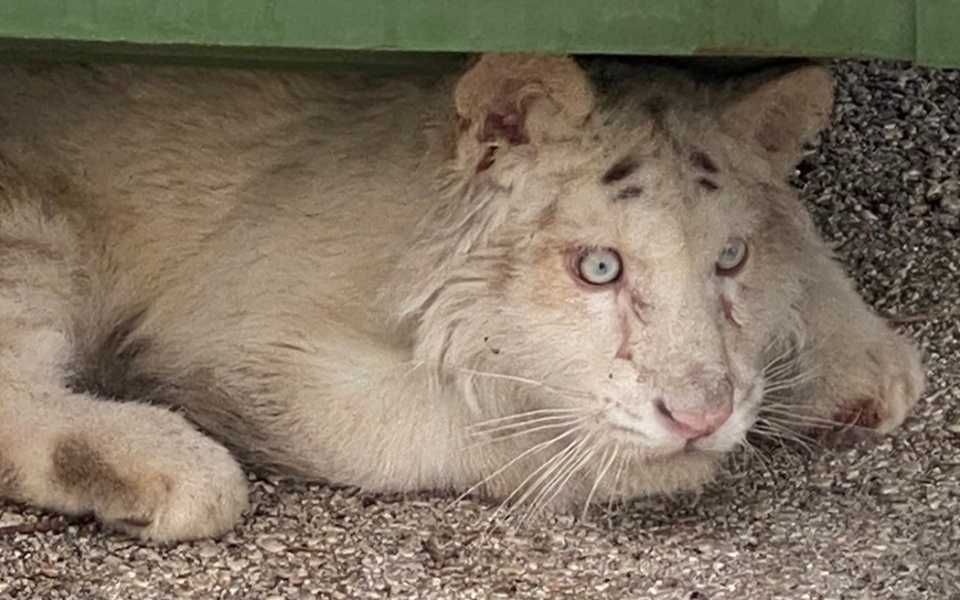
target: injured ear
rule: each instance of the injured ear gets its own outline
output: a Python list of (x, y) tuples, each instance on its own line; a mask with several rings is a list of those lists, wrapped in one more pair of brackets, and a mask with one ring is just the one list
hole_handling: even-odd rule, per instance
[(764, 83), (737, 98), (724, 109), (721, 118), (725, 130), (739, 138), (744, 139), (755, 145), (760, 153), (769, 161), (778, 174), (786, 178), (790, 171), (802, 158), (804, 146), (812, 142), (829, 120), (833, 102), (833, 84), (829, 70), (821, 66), (810, 65), (796, 69)]
[(454, 97), (456, 109), (464, 125), (461, 129), (461, 151), (471, 146), (492, 146), (534, 144), (565, 137), (581, 125), (593, 109), (594, 96), (585, 73), (571, 58), (529, 54), (488, 54), (482, 56), (462, 77), (456, 87)]

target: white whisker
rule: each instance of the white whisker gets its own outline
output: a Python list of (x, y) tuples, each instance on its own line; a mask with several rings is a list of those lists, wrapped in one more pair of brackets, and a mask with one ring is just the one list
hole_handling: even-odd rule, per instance
[(621, 488), (622, 476), (628, 457), (621, 455), (619, 458), (614, 480), (612, 491), (609, 498), (607, 508), (608, 512), (612, 512), (613, 504), (616, 501), (621, 500), (624, 494)]
[[(570, 464), (562, 478), (555, 478), (532, 503), (531, 507), (534, 512), (539, 512), (545, 507), (551, 504), (566, 487), (572, 478), (580, 472), (586, 464), (592, 461), (600, 450), (599, 446), (595, 444), (591, 445), (584, 444), (579, 451), (579, 458)], [(552, 487), (552, 491), (547, 498), (544, 493), (550, 492)]]
[(779, 373), (763, 373), (767, 383), (765, 387), (778, 386), (789, 386), (794, 387), (816, 379), (816, 373), (811, 370), (799, 371), (793, 372), (791, 368)]
[(818, 443), (813, 439), (798, 433), (793, 430), (781, 427), (774, 423), (767, 422), (764, 424), (758, 424), (751, 430), (763, 437), (777, 441), (784, 448), (783, 441), (791, 442), (800, 446), (808, 452), (814, 453)]
[(841, 427), (848, 425), (842, 422), (823, 418), (812, 415), (806, 415), (784, 407), (772, 406), (762, 406), (758, 416), (770, 420), (775, 420), (783, 424), (789, 424), (824, 428)]
[(771, 415), (775, 417), (786, 419), (790, 419), (798, 423), (807, 423), (838, 424), (829, 419), (806, 413), (797, 409), (801, 407), (782, 405), (762, 405), (757, 416), (762, 416)]
[(776, 430), (760, 426), (756, 426), (751, 431), (755, 434), (767, 440), (773, 440), (781, 449), (788, 450), (790, 449), (785, 445), (783, 436)]
[(539, 451), (565, 438), (575, 434), (579, 431), (579, 428), (574, 428), (560, 433), (552, 438), (534, 445), (522, 452), (469, 488), (455, 499), (461, 501), (494, 478), (498, 476), (515, 464), (529, 455)]
[(769, 397), (782, 392), (796, 389), (813, 380), (813, 377), (797, 377), (778, 381), (772, 380), (767, 380), (763, 388), (764, 396)]
[(787, 360), (781, 363), (769, 363), (763, 370), (763, 374), (767, 379), (776, 380), (785, 374), (791, 373), (795, 368), (796, 366), (794, 362)]
[(492, 435), (505, 431), (509, 431), (529, 425), (525, 423), (506, 427), (502, 427), (487, 431), (472, 432), (471, 436), (478, 438), (468, 448), (474, 448), (497, 442), (501, 442), (533, 434), (542, 431), (567, 428), (578, 425), (582, 423), (582, 419), (569, 419), (556, 423), (547, 423), (523, 429), (502, 435)]
[(591, 394), (583, 391), (551, 385), (550, 384), (521, 376), (475, 370), (463, 367), (451, 366), (445, 366), (445, 368), (452, 369), (470, 375), (513, 382), (573, 396), (582, 397), (591, 397)]
[(761, 450), (753, 445), (749, 440), (744, 440), (745, 447), (748, 451), (748, 453), (752, 458), (756, 458), (771, 477), (772, 479), (776, 479), (776, 472), (773, 468), (768, 458), (764, 456)]
[(581, 513), (581, 519), (585, 519), (590, 505), (597, 490), (600, 484), (610, 467), (617, 458), (619, 451), (619, 444), (616, 444), (612, 450), (608, 449), (604, 452), (604, 456), (602, 460), (602, 465), (586, 498), (583, 509)]
[(584, 409), (578, 408), (547, 408), (517, 413), (486, 420), (470, 425), (470, 429), (479, 429), (484, 428), (489, 425), (513, 421), (517, 421), (528, 422), (525, 420), (534, 417), (541, 417), (558, 418), (565, 417), (572, 414), (582, 413)]
[[(516, 487), (513, 493), (506, 499), (505, 504), (509, 502), (512, 510), (520, 509), (533, 494), (537, 493), (555, 473), (562, 472), (565, 464), (577, 455), (586, 438), (581, 437), (574, 440), (538, 469)], [(520, 493), (519, 498), (513, 503), (512, 498), (516, 493)], [(532, 475), (537, 475), (534, 480)]]

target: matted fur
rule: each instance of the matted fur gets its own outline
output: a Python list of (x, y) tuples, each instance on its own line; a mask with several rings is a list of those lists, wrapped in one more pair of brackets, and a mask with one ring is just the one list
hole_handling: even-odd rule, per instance
[[(597, 95), (587, 74), (569, 58), (510, 55), (485, 55), (459, 80), (337, 78), (318, 74), (145, 67), (3, 66), (0, 76), (0, 494), (67, 513), (92, 512), (105, 522), (141, 537), (167, 540), (216, 535), (234, 525), (246, 505), (246, 483), (235, 457), (255, 466), (372, 490), (470, 490), (526, 507), (579, 507), (589, 502), (687, 488), (701, 483), (762, 415), (800, 427), (825, 425), (840, 416), (885, 433), (900, 423), (924, 387), (918, 354), (865, 307), (822, 242), (784, 178), (827, 119), (832, 95), (827, 71), (810, 66), (771, 78), (707, 86), (670, 71), (650, 70)], [(613, 249), (621, 259), (621, 276), (606, 286), (583, 282), (580, 259), (595, 249)], [(722, 269), (721, 253), (746, 241), (746, 260), (735, 269)]]

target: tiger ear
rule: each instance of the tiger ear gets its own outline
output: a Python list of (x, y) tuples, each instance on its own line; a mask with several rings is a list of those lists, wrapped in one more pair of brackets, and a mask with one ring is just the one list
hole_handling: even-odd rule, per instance
[(763, 83), (732, 101), (723, 111), (721, 121), (727, 131), (753, 145), (763, 157), (767, 159), (779, 175), (786, 177), (802, 158), (804, 147), (812, 141), (828, 122), (833, 104), (833, 84), (829, 70), (822, 66), (808, 65), (793, 70)]
[(551, 140), (566, 137), (582, 125), (594, 108), (594, 95), (585, 72), (569, 57), (526, 54), (485, 54), (459, 79), (454, 91), (454, 103), (461, 123), (458, 147), (462, 156), (484, 156), (491, 147), (517, 146), (530, 144), (535, 146)]

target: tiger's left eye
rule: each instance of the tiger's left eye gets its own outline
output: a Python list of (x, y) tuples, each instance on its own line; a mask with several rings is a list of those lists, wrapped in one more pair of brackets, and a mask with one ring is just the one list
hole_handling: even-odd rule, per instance
[(576, 265), (577, 275), (585, 282), (594, 285), (604, 285), (615, 282), (619, 277), (621, 272), (621, 259), (618, 253), (611, 249), (601, 248), (588, 251), (581, 255)]
[(749, 254), (748, 246), (745, 240), (739, 237), (730, 237), (720, 252), (715, 263), (715, 271), (718, 276), (730, 277), (736, 275), (742, 268), (746, 262)]

